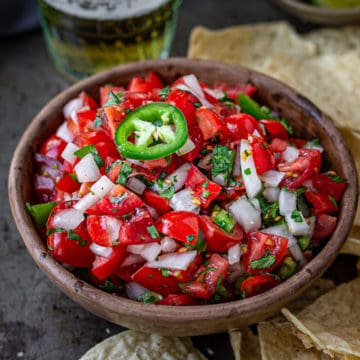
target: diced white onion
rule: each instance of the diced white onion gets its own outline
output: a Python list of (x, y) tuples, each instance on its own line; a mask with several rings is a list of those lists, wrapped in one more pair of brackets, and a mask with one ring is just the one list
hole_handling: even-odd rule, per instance
[(237, 263), (240, 261), (241, 253), (241, 249), (240, 244), (236, 244), (234, 245), (228, 249), (228, 261), (230, 265)]
[(241, 150), (240, 154), (241, 168), (243, 180), (248, 197), (251, 198), (255, 197), (260, 191), (262, 187), (261, 182), (257, 174), (255, 165), (251, 149), (249, 144), (247, 140), (241, 140)]
[(83, 213), (80, 211), (76, 209), (72, 208), (68, 208), (60, 211), (54, 215), (52, 222), (53, 227), (56, 228), (62, 228), (66, 230), (74, 229), (85, 219)]
[(296, 221), (292, 218), (292, 214), (290, 213), (286, 214), (285, 217), (288, 227), (290, 233), (295, 236), (308, 236), (309, 234), (309, 226), (305, 219), (300, 211), (298, 213), (301, 217), (301, 221)]
[(181, 253), (172, 253), (159, 256), (157, 260), (153, 261), (149, 261), (146, 265), (147, 267), (156, 268), (165, 268), (175, 270), (186, 270), (190, 264), (195, 258), (197, 251), (195, 250)]
[(144, 163), (143, 162), (138, 160), (132, 159), (128, 158), (130, 159), (127, 159), (128, 162), (135, 165), (142, 167), (144, 167)]
[(175, 252), (179, 247), (180, 246), (178, 242), (174, 239), (170, 237), (166, 236), (161, 240), (160, 245), (161, 243), (162, 252), (167, 253)]
[(302, 183), (303, 184), (301, 185), (306, 187), (308, 191), (314, 192), (318, 191), (314, 188), (313, 184), (312, 179), (308, 179), (306, 180)]
[(212, 181), (221, 186), (226, 186), (226, 181), (225, 177), (223, 173), (220, 173), (215, 176), (212, 176)]
[(308, 262), (304, 256), (304, 255), (301, 249), (297, 243), (288, 248), (294, 258), (299, 264), (302, 267), (304, 267), (307, 263)]
[(236, 154), (234, 163), (233, 172), (232, 174), (235, 176), (237, 176), (241, 174), (241, 148), (239, 144), (237, 147), (236, 145)]
[(260, 138), (264, 138), (263, 137), (256, 128), (255, 130), (254, 130), (252, 135), (254, 135)]
[(126, 249), (127, 251), (128, 252), (132, 254), (141, 254), (141, 252), (144, 248), (145, 245), (143, 244), (134, 244), (132, 245), (128, 245)]
[(287, 146), (285, 150), (283, 151), (281, 155), (282, 159), (286, 162), (291, 162), (295, 160), (299, 157), (299, 152), (297, 148), (292, 146)]
[(315, 145), (313, 141), (310, 141), (306, 143), (303, 147), (303, 148), (317, 150), (321, 152), (321, 154), (324, 150), (324, 148), (320, 145), (319, 144)]
[(147, 243), (149, 244), (145, 244), (143, 249), (140, 254), (142, 257), (148, 261), (153, 261), (159, 255), (161, 251), (161, 247), (160, 244), (156, 243)]
[(173, 184), (175, 192), (179, 190), (184, 186), (186, 179), (188, 175), (188, 172), (191, 166), (190, 163), (184, 163), (179, 167), (165, 179), (165, 184), (167, 180), (168, 181), (169, 181)]
[(61, 155), (62, 158), (71, 164), (73, 164), (77, 158), (77, 156), (73, 153), (79, 150), (79, 147), (71, 142), (69, 142), (64, 149)]
[(184, 145), (178, 150), (176, 152), (177, 155), (180, 156), (184, 155), (192, 151), (196, 147), (193, 141), (189, 138), (188, 138)]
[(120, 220), (112, 216), (106, 216), (106, 229), (109, 236), (113, 243), (119, 239), (119, 233), (122, 223)]
[(270, 202), (274, 202), (278, 201), (279, 196), (280, 192), (280, 189), (276, 187), (268, 187), (264, 189), (263, 194), (266, 200), (267, 200)]
[(256, 198), (251, 198), (253, 199), (249, 199), (252, 204), (255, 208), (256, 209), (260, 211), (261, 211), (261, 208), (259, 200)]
[(187, 188), (184, 189), (174, 194), (174, 196), (170, 199), (169, 204), (172, 209), (176, 211), (190, 211), (195, 213), (198, 214), (200, 209), (200, 204), (197, 203), (198, 199), (194, 198), (191, 190)]
[(130, 177), (127, 182), (126, 185), (127, 189), (128, 188), (137, 194), (142, 195), (146, 188), (146, 185), (140, 180), (135, 177)]
[(126, 267), (131, 265), (139, 263), (144, 262), (144, 258), (139, 255), (131, 254), (127, 256), (125, 260), (121, 263), (120, 268)]
[(288, 248), (298, 243), (296, 239), (289, 231), (286, 224), (281, 224), (283, 225), (277, 225), (261, 230), (261, 232), (269, 234), (271, 234), (283, 237), (288, 238)]
[(93, 155), (89, 153), (89, 154), (85, 155), (74, 168), (77, 178), (80, 183), (87, 182), (97, 181), (101, 176), (99, 169), (94, 159)]
[(191, 74), (183, 76), (183, 80), (186, 86), (188, 86), (191, 92), (196, 96), (197, 96), (202, 104), (203, 105), (209, 108), (212, 108), (213, 106), (207, 99), (206, 101), (205, 95), (201, 86), (197, 78), (194, 74)]
[(78, 97), (71, 100), (64, 106), (63, 111), (64, 118), (67, 119), (71, 116), (73, 112), (76, 112), (83, 107), (83, 103), (82, 99)]
[(261, 211), (255, 208), (251, 202), (244, 196), (242, 196), (236, 200), (230, 205), (228, 209), (230, 213), (234, 216), (237, 222), (241, 225), (245, 232), (254, 231), (258, 230), (261, 226)]
[(292, 192), (289, 191), (283, 188), (280, 190), (279, 199), (279, 210), (280, 214), (284, 216), (285, 215), (293, 212), (296, 208), (296, 193)]
[(260, 177), (263, 182), (264, 180), (265, 186), (266, 187), (277, 187), (283, 179), (285, 175), (285, 173), (274, 170), (270, 170), (260, 175)]
[(84, 212), (90, 207), (103, 198), (106, 194), (112, 190), (115, 185), (111, 181), (111, 180), (104, 175), (97, 182), (92, 185), (89, 192), (74, 205), (74, 208), (80, 211)]
[(220, 99), (224, 98), (224, 97), (226, 94), (223, 90), (217, 89), (205, 88), (204, 91), (215, 98)]
[(90, 247), (89, 247), (92, 252), (97, 255), (107, 258), (111, 255), (113, 251), (112, 247), (109, 247), (101, 246), (93, 242), (94, 243), (91, 243)]
[(148, 210), (150, 214), (153, 219), (157, 219), (159, 216), (159, 215), (155, 208), (152, 207), (148, 205), (146, 205), (146, 207)]
[(138, 298), (148, 292), (149, 292), (149, 290), (141, 285), (135, 282), (127, 282), (125, 286), (126, 290), (126, 294), (130, 300), (131, 299), (134, 300), (138, 300)]
[(209, 170), (212, 168), (212, 164), (211, 160), (213, 155), (212, 153), (206, 155), (199, 161), (198, 166), (199, 167), (203, 169), (208, 171)]
[(74, 135), (72, 134), (68, 128), (67, 123), (66, 121), (59, 126), (56, 132), (56, 135), (60, 138), (64, 140), (66, 142), (72, 142), (73, 138), (74, 140)]

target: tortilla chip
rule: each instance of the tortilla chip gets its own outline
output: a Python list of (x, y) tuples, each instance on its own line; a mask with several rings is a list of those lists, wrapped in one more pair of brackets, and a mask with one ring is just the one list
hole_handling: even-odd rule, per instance
[(311, 31), (310, 33), (304, 35), (305, 39), (315, 44), (316, 48), (318, 54), (339, 54), (341, 55), (348, 51), (356, 50), (360, 51), (360, 26), (346, 26), (346, 27), (334, 29), (335, 28), (325, 28)]
[[(360, 239), (358, 238), (352, 237), (352, 233), (354, 232), (351, 232), (350, 236), (346, 241), (341, 250), (341, 253), (353, 255), (358, 256), (360, 256)], [(357, 227), (353, 227), (353, 229), (359, 227), (355, 226)]]
[(242, 334), (240, 330), (237, 330), (233, 329), (235, 330), (230, 330), (229, 333), (230, 340), (234, 355), (235, 360), (241, 360), (241, 348), (242, 338)]
[(259, 342), (258, 336), (253, 333), (250, 328), (247, 328), (242, 330), (242, 339), (241, 356), (241, 360), (260, 360), (261, 358)]
[(309, 349), (304, 348), (302, 342), (293, 334), (292, 330), (293, 326), (289, 323), (274, 324), (269, 322), (258, 323), (258, 328), (261, 351), (261, 358), (264, 360), (289, 360), (287, 359), (296, 360), (327, 360), (331, 359), (329, 356), (313, 348)]
[(128, 330), (108, 338), (96, 345), (78, 360), (153, 360), (157, 359), (176, 360), (204, 360), (205, 358), (192, 344), (190, 338), (186, 338), (166, 337), (154, 334), (147, 334), (135, 331)]
[[(288, 309), (295, 315), (302, 311), (302, 310), (308, 306), (320, 296), (326, 293), (336, 287), (333, 281), (329, 279), (319, 278), (321, 279), (316, 280), (311, 287), (306, 290), (300, 297), (288, 305)], [(286, 318), (281, 314), (280, 314), (270, 319), (271, 322), (275, 323), (282, 322), (286, 321)]]
[(318, 298), (315, 302), (307, 307), (296, 316), (291, 313), (288, 309), (283, 309), (282, 311), (289, 321), (293, 323), (297, 330), (304, 334), (308, 337), (309, 343), (304, 344), (305, 346), (310, 344), (332, 356), (336, 353), (347, 355), (360, 356), (360, 277), (350, 282), (341, 285)]
[(357, 276), (360, 277), (360, 257), (357, 261), (356, 266), (357, 272)]
[(188, 57), (193, 58), (217, 60), (235, 64), (240, 64), (251, 67), (256, 67), (261, 66), (266, 58), (276, 54), (283, 49), (287, 49), (288, 52), (293, 54), (310, 56), (315, 54), (316, 50), (316, 46), (311, 42), (301, 38), (287, 22), (272, 22), (230, 27), (223, 30), (209, 30), (202, 27), (195, 27), (191, 33)]

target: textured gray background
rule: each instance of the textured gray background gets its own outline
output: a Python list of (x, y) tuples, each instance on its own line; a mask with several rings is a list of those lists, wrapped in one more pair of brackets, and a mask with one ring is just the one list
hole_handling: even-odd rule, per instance
[[(25, 127), (46, 102), (69, 85), (55, 71), (46, 52), (40, 30), (10, 38), (0, 38), (0, 165), (0, 310), (0, 359), (76, 359), (93, 345), (112, 334), (119, 332), (122, 328), (98, 318), (80, 307), (65, 296), (42, 274), (26, 251), (12, 218), (7, 198), (7, 175), (12, 153)], [(214, 28), (250, 22), (290, 19), (266, 0), (222, 0), (184, 0), (179, 16), (179, 22), (172, 52), (173, 56), (185, 56), (191, 28), (198, 24)], [(194, 338), (195, 344), (211, 359), (233, 359), (226, 333)], [(307, 24), (295, 23), (300, 30), (306, 30)]]

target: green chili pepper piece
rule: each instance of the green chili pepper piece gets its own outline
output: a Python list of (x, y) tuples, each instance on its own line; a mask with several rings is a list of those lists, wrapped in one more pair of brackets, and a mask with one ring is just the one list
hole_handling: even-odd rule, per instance
[(57, 202), (50, 202), (46, 203), (43, 203), (32, 205), (30, 203), (26, 203), (26, 207), (28, 211), (33, 218), (37, 226), (42, 227), (40, 228), (45, 227), (48, 218), (52, 210), (57, 204)]
[(238, 96), (238, 103), (240, 106), (243, 112), (244, 112), (251, 115), (255, 118), (259, 120), (264, 119), (274, 119), (274, 118), (271, 114), (267, 112), (262, 110), (259, 104), (255, 102), (255, 101), (245, 94), (239, 93)]
[(183, 146), (187, 140), (188, 136), (188, 132), (186, 120), (182, 112), (176, 107), (167, 103), (155, 102), (141, 106), (130, 113), (118, 127), (115, 134), (115, 141), (118, 149), (122, 156), (132, 159), (141, 160), (151, 160), (165, 157), (175, 152)]

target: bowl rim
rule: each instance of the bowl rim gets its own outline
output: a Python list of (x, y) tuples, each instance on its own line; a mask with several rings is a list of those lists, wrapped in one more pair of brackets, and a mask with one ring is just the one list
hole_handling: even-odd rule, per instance
[[(75, 297), (81, 299), (83, 304), (88, 304), (92, 301), (96, 301), (98, 305), (117, 313), (125, 313), (130, 316), (140, 314), (145, 321), (154, 319), (180, 324), (189, 320), (204, 321), (211, 319), (229, 318), (235, 313), (243, 312), (250, 317), (262, 308), (271, 299), (270, 304), (277, 303), (285, 298), (294, 299), (307, 287), (314, 278), (319, 278), (336, 257), (350, 230), (355, 214), (358, 196), (357, 174), (352, 156), (342, 136), (328, 116), (323, 113), (312, 103), (287, 85), (265, 75), (238, 65), (233, 65), (204, 60), (192, 60), (185, 58), (171, 58), (163, 60), (152, 60), (124, 65), (113, 68), (92, 76), (73, 85), (51, 99), (33, 119), (24, 132), (14, 152), (9, 171), (8, 190), (11, 209), (19, 232), (30, 254), (43, 272), (63, 291), (67, 293), (70, 287)], [(313, 118), (321, 118), (327, 128), (333, 131), (331, 140), (343, 150), (344, 160), (348, 163), (347, 171), (348, 186), (343, 196), (341, 210), (338, 216), (339, 221), (333, 234), (321, 251), (307, 265), (294, 275), (274, 288), (253, 297), (219, 304), (197, 305), (177, 307), (142, 303), (119, 296), (115, 296), (99, 289), (74, 276), (71, 272), (49, 255), (45, 245), (25, 208), (26, 199), (23, 198), (20, 178), (23, 168), (22, 159), (31, 148), (31, 139), (37, 138), (33, 130), (42, 123), (55, 109), (59, 111), (66, 102), (83, 90), (91, 86), (105, 84), (108, 77), (112, 73), (119, 77), (136, 68), (148, 71), (164, 66), (176, 66), (178, 65), (188, 67), (196, 70), (204, 67), (210, 70), (216, 67), (219, 71), (241, 70), (272, 83), (280, 89), (293, 91), (292, 97), (296, 98), (311, 113)], [(181, 313), (181, 317), (177, 317)]]

